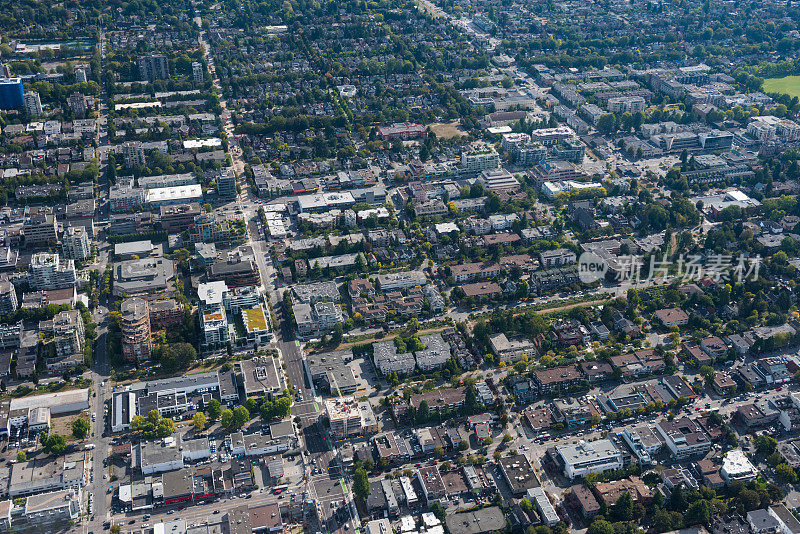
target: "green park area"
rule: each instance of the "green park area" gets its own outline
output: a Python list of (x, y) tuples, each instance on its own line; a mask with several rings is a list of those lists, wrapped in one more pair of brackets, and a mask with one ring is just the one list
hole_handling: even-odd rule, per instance
[(773, 92), (786, 94), (792, 96), (800, 97), (800, 76), (787, 76), (780, 78), (773, 78), (765, 79), (763, 85), (764, 92), (768, 93)]

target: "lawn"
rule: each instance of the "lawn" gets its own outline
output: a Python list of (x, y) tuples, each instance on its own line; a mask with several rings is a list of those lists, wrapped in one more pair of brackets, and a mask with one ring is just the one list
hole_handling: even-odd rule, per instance
[(766, 93), (773, 92), (787, 94), (791, 96), (795, 96), (800, 97), (800, 76), (787, 76), (782, 78), (770, 78), (764, 80), (763, 88)]
[(257, 308), (248, 309), (244, 310), (246, 319), (246, 323), (249, 328), (257, 331), (266, 330), (267, 326), (262, 307), (255, 307)]

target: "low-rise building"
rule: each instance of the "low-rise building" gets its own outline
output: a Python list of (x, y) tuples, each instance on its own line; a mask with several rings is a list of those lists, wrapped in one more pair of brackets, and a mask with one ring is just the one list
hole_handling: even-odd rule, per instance
[(562, 445), (556, 446), (556, 452), (563, 465), (564, 474), (570, 479), (577, 477), (583, 477), (589, 473), (602, 473), (606, 471), (619, 469), (623, 468), (623, 460), (622, 453), (610, 439), (601, 439), (591, 442), (586, 442), (582, 440), (576, 445)]
[(708, 452), (712, 446), (711, 440), (697, 423), (693, 420), (687, 417), (683, 417), (672, 421), (662, 421), (655, 427), (664, 439), (666, 445), (674, 458), (681, 460), (694, 456), (701, 456)]

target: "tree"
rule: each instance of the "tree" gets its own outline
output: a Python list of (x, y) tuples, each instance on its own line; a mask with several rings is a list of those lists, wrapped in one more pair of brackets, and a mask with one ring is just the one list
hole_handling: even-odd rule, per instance
[(533, 506), (530, 500), (524, 498), (520, 500), (519, 505), (522, 510), (526, 512), (529, 512), (533, 510)]
[(716, 374), (714, 369), (711, 366), (705, 365), (700, 367), (699, 372), (704, 379), (707, 385), (713, 382)]
[(72, 430), (73, 436), (77, 439), (84, 439), (88, 434), (90, 430), (90, 423), (85, 419), (81, 417), (75, 420), (72, 425)]
[(491, 436), (487, 436), (487, 437), (483, 439), (482, 444), (487, 447), (493, 443), (493, 440)]
[(66, 443), (64, 437), (56, 433), (44, 433), (40, 434), (40, 441), (45, 451), (56, 455), (60, 454), (66, 449)]
[(438, 446), (436, 446), (434, 450), (434, 455), (436, 458), (440, 458), (444, 455), (444, 451), (442, 447)]
[(115, 524), (110, 527), (110, 530), (111, 534), (120, 534), (121, 529), (120, 526)]
[(211, 399), (208, 403), (206, 407), (206, 411), (210, 420), (215, 421), (219, 419), (222, 411), (221, 407), (221, 403), (215, 399)]
[(512, 441), (514, 439), (507, 433), (503, 435), (502, 442), (503, 444), (508, 443)]
[(467, 440), (463, 440), (459, 443), (458, 450), (462, 452), (466, 451), (469, 447), (469, 446), (466, 441)]
[(447, 513), (440, 503), (438, 501), (434, 501), (434, 502), (429, 508), (432, 513), (442, 522), (444, 523), (446, 519)]
[(207, 422), (207, 418), (204, 413), (200, 412), (196, 412), (193, 418), (193, 424), (196, 432), (202, 432), (206, 428)]
[(615, 115), (611, 113), (606, 113), (601, 116), (598, 120), (597, 124), (597, 128), (600, 132), (605, 133), (611, 133), (617, 129), (617, 121)]
[(775, 471), (778, 476), (783, 480), (791, 484), (795, 484), (797, 482), (798, 478), (797, 472), (785, 463), (781, 463), (775, 467)]
[(701, 499), (691, 504), (684, 515), (684, 520), (685, 524), (690, 526), (700, 524), (709, 524), (712, 516), (712, 510), (710, 504), (705, 499)]
[(419, 424), (427, 421), (430, 415), (429, 410), (429, 406), (426, 400), (422, 400), (419, 406), (416, 411), (416, 420)]
[(250, 413), (246, 407), (241, 405), (235, 407), (233, 411), (233, 423), (236, 428), (242, 428), (250, 419)]
[(370, 493), (370, 488), (368, 476), (366, 471), (363, 467), (359, 467), (354, 471), (353, 480), (353, 491), (361, 500), (365, 502)]
[(173, 420), (169, 418), (163, 418), (157, 423), (156, 433), (157, 437), (162, 438), (169, 436), (175, 432), (175, 426)]
[(774, 452), (777, 448), (778, 443), (774, 438), (765, 435), (761, 435), (756, 437), (753, 441), (757, 452), (763, 456), (768, 456)]
[(587, 530), (587, 534), (614, 534), (615, 531), (613, 525), (609, 522), (603, 519), (598, 519), (593, 521)]
[(479, 406), (479, 402), (478, 402), (476, 389), (474, 384), (470, 383), (466, 388), (465, 392), (465, 396), (464, 409), (465, 415), (471, 415), (478, 412)]
[(234, 427), (234, 416), (233, 411), (229, 409), (226, 409), (221, 412), (221, 417), (220, 421), (221, 425), (225, 428), (230, 429)]
[(611, 511), (611, 517), (617, 521), (631, 521), (633, 518), (633, 502), (632, 497), (629, 492), (624, 492), (618, 499)]
[(17, 462), (23, 462), (27, 461), (27, 456), (25, 451), (18, 451), (17, 456)]

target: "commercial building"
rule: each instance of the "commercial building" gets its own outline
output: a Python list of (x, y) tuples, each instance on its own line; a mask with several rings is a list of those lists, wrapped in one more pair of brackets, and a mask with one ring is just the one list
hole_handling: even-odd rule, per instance
[(77, 519), (81, 512), (81, 503), (82, 497), (81, 488), (30, 495), (25, 502), (25, 518), (29, 523), (38, 524), (64, 524)]
[(58, 230), (55, 216), (51, 213), (45, 213), (39, 212), (29, 217), (23, 224), (22, 231), (25, 239), (25, 243), (27, 247), (45, 245), (51, 245), (57, 243), (58, 239)]
[(271, 397), (275, 394), (281, 392), (281, 382), (276, 359), (270, 356), (257, 356), (253, 358), (241, 361), (239, 365), (240, 366), (243, 383), (244, 391), (247, 398), (254, 397)]
[(229, 167), (221, 170), (216, 179), (218, 196), (225, 198), (235, 198), (237, 194), (237, 189), (236, 174), (232, 168)]
[(198, 184), (147, 189), (144, 196), (144, 201), (153, 208), (159, 208), (162, 206), (199, 202), (203, 200), (202, 186)]
[(376, 431), (377, 427), (375, 416), (368, 402), (359, 402), (353, 397), (340, 397), (325, 400), (326, 413), (330, 423), (330, 432), (332, 437), (337, 440)]
[(76, 274), (73, 260), (62, 260), (57, 252), (53, 254), (44, 252), (32, 254), (30, 262), (28, 274), (29, 283), (32, 289), (39, 290), (49, 290), (70, 288), (75, 286), (76, 282)]
[(146, 258), (135, 260), (129, 260), (116, 263), (113, 268), (114, 283), (112, 293), (118, 297), (154, 293), (168, 288), (175, 275), (174, 262), (165, 258)]
[(516, 496), (526, 494), (529, 489), (540, 487), (540, 482), (528, 458), (522, 454), (516, 454), (516, 455), (504, 457), (499, 460), (499, 466), (502, 474), (512, 493)]
[(734, 449), (724, 453), (720, 474), (727, 484), (737, 480), (743, 481), (752, 480), (758, 477), (759, 472), (755, 466), (748, 459), (741, 449)]
[(209, 279), (216, 281), (224, 281), (228, 287), (233, 287), (256, 286), (260, 284), (260, 278), (258, 270), (254, 261), (248, 259), (236, 262), (215, 262), (209, 270)]
[(152, 349), (150, 315), (148, 301), (137, 297), (125, 299), (121, 305), (121, 321), (122, 349), (123, 357), (126, 361), (133, 362), (145, 361), (150, 359)]
[(0, 79), (0, 109), (6, 110), (10, 110), (14, 109), (19, 110), (23, 109), (25, 105), (23, 83), (21, 78), (4, 78)]
[(556, 447), (558, 456), (563, 465), (564, 474), (569, 478), (582, 477), (589, 473), (599, 474), (611, 470), (621, 469), (623, 465), (623, 457), (621, 452), (610, 439), (601, 439), (591, 442), (586, 442), (582, 440), (576, 445), (560, 445)]
[(201, 208), (199, 203), (191, 203), (187, 204), (177, 204), (161, 206), (159, 209), (161, 225), (163, 229), (169, 233), (178, 233), (191, 227), (195, 223), (195, 218), (201, 214)]
[(551, 527), (558, 523), (561, 519), (552, 504), (544, 489), (540, 487), (528, 489), (527, 496), (528, 500), (535, 506), (543, 522), (546, 526)]
[(342, 351), (330, 352), (319, 354), (308, 354), (305, 361), (309, 372), (315, 385), (323, 390), (335, 395), (347, 395), (352, 394), (357, 390), (358, 384), (349, 363), (354, 358), (351, 349)]
[(63, 490), (78, 490), (86, 485), (89, 479), (89, 461), (84, 452), (77, 452), (55, 457), (49, 457), (15, 463), (11, 467), (10, 481), (8, 487), (8, 493), (11, 498), (16, 498)]
[(502, 531), (506, 528), (507, 522), (502, 510), (498, 506), (493, 506), (472, 511), (453, 514), (449, 514), (446, 519), (447, 528), (450, 534), (487, 534)]
[(416, 471), (416, 477), (421, 487), (426, 500), (426, 504), (429, 506), (433, 503), (446, 496), (446, 488), (441, 475), (437, 466), (423, 466)]

